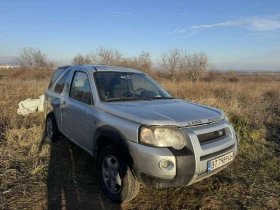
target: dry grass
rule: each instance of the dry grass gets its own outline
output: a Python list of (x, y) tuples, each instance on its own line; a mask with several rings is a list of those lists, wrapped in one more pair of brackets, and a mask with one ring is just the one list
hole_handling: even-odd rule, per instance
[(228, 115), (238, 133), (240, 140), (240, 154), (231, 166), (214, 176), (191, 186), (175, 189), (158, 190), (148, 187), (142, 187), (138, 196), (131, 203), (120, 205), (114, 204), (105, 197), (101, 191), (95, 174), (92, 170), (92, 158), (62, 137), (55, 145), (48, 142), (42, 136), (44, 124), (43, 115), (39, 113), (26, 116), (16, 115), (17, 103), (21, 100), (28, 98), (36, 98), (43, 93), (48, 84), (51, 73), (45, 73), (39, 77), (26, 80), (28, 73), (24, 73), (16, 73), (22, 76), (9, 76), (4, 79), (0, 80), (0, 90), (1, 94), (0, 107), (0, 209), (130, 209), (280, 209), (280, 203), (280, 115), (280, 102), (279, 81), (275, 76), (263, 75), (255, 75), (254, 79), (244, 80), (244, 75), (233, 75), (238, 79), (231, 83), (228, 75), (221, 75), (212, 82), (172, 82), (163, 77), (156, 75), (158, 81), (176, 97), (220, 108)]
[(9, 75), (12, 70), (4, 68), (1, 68), (0, 66), (0, 76), (4, 76)]

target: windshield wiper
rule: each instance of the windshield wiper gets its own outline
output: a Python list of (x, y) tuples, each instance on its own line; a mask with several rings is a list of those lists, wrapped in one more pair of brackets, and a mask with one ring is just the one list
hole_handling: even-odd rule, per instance
[(104, 100), (107, 102), (118, 101), (127, 101), (140, 100), (138, 101), (145, 100), (149, 101), (153, 100), (166, 99), (175, 99), (171, 97), (159, 97), (145, 98), (129, 97), (128, 98), (124, 97), (125, 98), (112, 98)]
[(140, 100), (137, 98), (133, 98), (129, 97), (131, 98), (115, 98), (105, 99), (106, 102), (115, 101), (127, 101), (136, 100)]
[(139, 100), (146, 100), (150, 101), (153, 100), (166, 99), (175, 99), (171, 97), (152, 97), (150, 98), (139, 98)]
[(175, 99), (172, 97), (152, 97), (152, 99)]

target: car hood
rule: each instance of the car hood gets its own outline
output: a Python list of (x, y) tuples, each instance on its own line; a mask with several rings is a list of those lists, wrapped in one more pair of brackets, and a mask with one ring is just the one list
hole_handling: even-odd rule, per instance
[(136, 101), (109, 102), (103, 103), (103, 111), (122, 118), (141, 124), (152, 125), (173, 125), (183, 127), (209, 123), (222, 120), (225, 117), (223, 112), (220, 110), (215, 108), (193, 103), (182, 100), (176, 99), (169, 99), (167, 100)]

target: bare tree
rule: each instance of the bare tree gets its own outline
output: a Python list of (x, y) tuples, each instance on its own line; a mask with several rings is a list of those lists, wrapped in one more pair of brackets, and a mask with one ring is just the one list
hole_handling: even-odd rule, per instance
[(163, 52), (158, 62), (161, 67), (162, 68), (167, 71), (171, 73), (175, 73), (181, 70), (183, 65), (184, 65), (184, 59), (186, 55), (186, 52), (181, 48), (175, 48), (170, 50), (166, 52)]
[(180, 48), (173, 48), (175, 49), (171, 49), (168, 51), (163, 53), (158, 61), (159, 66), (170, 73), (172, 76), (174, 81), (180, 76), (188, 77), (193, 81), (194, 81), (198, 80), (202, 72), (206, 70), (208, 65), (208, 58), (206, 54), (202, 52), (196, 53), (189, 53), (188, 55), (184, 49)]
[(133, 57), (129, 57), (123, 58), (121, 65), (121, 66), (125, 67), (138, 69), (144, 72), (148, 72), (151, 71), (153, 64), (150, 55), (150, 53), (142, 51), (140, 55)]
[(71, 64), (78, 65), (91, 64), (92, 62), (92, 61), (89, 55), (87, 53), (84, 57), (82, 54), (77, 54), (72, 60), (71, 62), (73, 63)]
[(169, 72), (172, 76), (174, 81), (177, 79), (178, 75), (178, 74), (184, 67), (186, 63), (185, 62), (185, 58), (187, 55), (185, 51), (181, 48), (177, 48), (171, 49), (169, 51), (165, 52), (164, 51), (158, 61), (159, 66), (164, 70)]
[(24, 47), (26, 48), (20, 48), (19, 51), (19, 55), (15, 57), (14, 56), (14, 61), (20, 66), (26, 68), (36, 68), (49, 67), (53, 67), (54, 65), (55, 64), (47, 59), (47, 55), (44, 53), (39, 49)]
[(140, 55), (137, 58), (137, 60), (138, 66), (136, 67), (145, 72), (147, 72), (151, 71), (153, 64), (151, 59), (150, 54), (151, 53), (147, 52), (142, 51)]
[(184, 68), (182, 68), (182, 71), (191, 78), (192, 81), (197, 81), (203, 72), (206, 71), (209, 64), (208, 62), (209, 60), (208, 56), (204, 53), (202, 52), (198, 52), (200, 53), (194, 53), (188, 54), (185, 56), (184, 63)]
[(108, 65), (119, 65), (122, 63), (123, 59), (123, 54), (117, 50), (115, 49), (100, 47), (96, 48), (96, 51), (93, 51), (86, 55), (91, 59), (93, 63), (97, 64)]
[(87, 55), (77, 54), (72, 60), (72, 64), (79, 65), (94, 63), (94, 64), (109, 65), (121, 66), (125, 67), (138, 69), (143, 71), (146, 72), (150, 71), (152, 68), (152, 61), (149, 53), (143, 51), (140, 55), (132, 57), (126, 57), (119, 51), (115, 49), (101, 47), (97, 47), (95, 51), (92, 51), (86, 54)]

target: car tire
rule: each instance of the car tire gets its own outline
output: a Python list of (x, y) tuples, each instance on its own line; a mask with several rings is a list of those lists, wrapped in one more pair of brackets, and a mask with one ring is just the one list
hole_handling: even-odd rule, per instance
[(51, 142), (55, 142), (58, 138), (60, 134), (59, 130), (58, 129), (56, 121), (54, 115), (51, 113), (47, 116), (46, 121), (45, 130), (45, 134), (46, 138), (50, 140)]
[(133, 199), (138, 193), (140, 188), (140, 184), (134, 177), (126, 161), (125, 155), (123, 153), (117, 146), (113, 145), (109, 145), (102, 149), (98, 158), (98, 174), (101, 185), (104, 192), (108, 198), (115, 202), (120, 203), (124, 203), (129, 201)]

